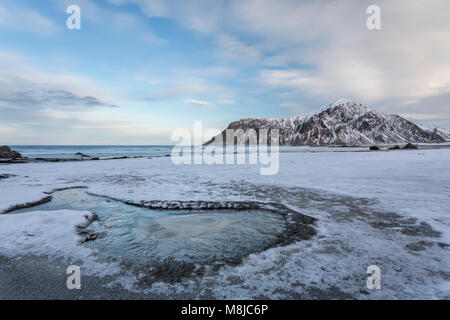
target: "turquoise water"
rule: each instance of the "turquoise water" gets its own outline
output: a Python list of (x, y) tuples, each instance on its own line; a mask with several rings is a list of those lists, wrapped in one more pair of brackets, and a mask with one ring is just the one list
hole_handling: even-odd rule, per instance
[(275, 243), (279, 235), (286, 230), (286, 220), (280, 215), (262, 210), (237, 211), (229, 210), (151, 210), (126, 204), (107, 198), (87, 194), (83, 188), (78, 188), (54, 192), (51, 202), (30, 208), (14, 211), (14, 214), (33, 211), (45, 211), (65, 209), (78, 210), (87, 210), (95, 213), (99, 216), (99, 220), (92, 223), (90, 227), (96, 234), (104, 234), (101, 238), (83, 244), (98, 250), (100, 255), (125, 260), (162, 260), (169, 258), (181, 261), (200, 262), (218, 259), (231, 259), (261, 251)]

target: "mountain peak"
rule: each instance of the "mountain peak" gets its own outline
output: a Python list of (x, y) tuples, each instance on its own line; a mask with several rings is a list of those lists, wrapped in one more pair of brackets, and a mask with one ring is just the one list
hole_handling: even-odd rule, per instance
[(328, 106), (332, 106), (349, 105), (358, 105), (361, 104), (353, 100), (346, 98), (339, 98), (328, 105)]
[(330, 115), (333, 114), (340, 114), (348, 116), (346, 117), (351, 117), (354, 115), (361, 115), (366, 113), (371, 110), (366, 106), (356, 101), (350, 99), (344, 98), (340, 98), (323, 107), (320, 113), (325, 113)]

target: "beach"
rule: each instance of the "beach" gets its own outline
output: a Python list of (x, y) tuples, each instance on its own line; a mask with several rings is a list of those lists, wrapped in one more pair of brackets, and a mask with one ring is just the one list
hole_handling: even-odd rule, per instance
[[(0, 268), (2, 272), (2, 298), (67, 298), (71, 299), (98, 298), (207, 299), (446, 299), (450, 297), (449, 253), (450, 237), (450, 177), (445, 174), (450, 168), (450, 154), (447, 149), (430, 149), (375, 152), (337, 152), (331, 148), (316, 152), (279, 152), (280, 170), (276, 175), (261, 176), (257, 165), (174, 165), (169, 157), (162, 157), (71, 162), (10, 164), (0, 166), (0, 174), (8, 177), (0, 180), (0, 210), (5, 212), (17, 205), (40, 203), (58, 190), (82, 187), (89, 194), (120, 202), (137, 208), (190, 210), (197, 209), (209, 214), (221, 206), (236, 210), (238, 204), (257, 204), (258, 209), (267, 210), (267, 206), (280, 206), (271, 211), (288, 210), (291, 216), (313, 218), (298, 228), (312, 227), (315, 231), (311, 236), (253, 251), (234, 261), (197, 261), (192, 265), (172, 261), (159, 265), (152, 260), (145, 264), (127, 261), (119, 254), (106, 254), (91, 244), (103, 238), (85, 242), (74, 226), (92, 212), (79, 210), (40, 211), (39, 206), (28, 208), (28, 213), (10, 213), (0, 216)], [(72, 264), (80, 265), (82, 272), (82, 286), (90, 289), (69, 292), (66, 287), (65, 267)], [(370, 290), (366, 287), (367, 267), (375, 264), (381, 269), (382, 285), (381, 290)], [(70, 235), (63, 241), (55, 241), (55, 232)], [(12, 281), (14, 273), (21, 281)], [(91, 225), (103, 223), (101, 218)], [(32, 237), (26, 233), (34, 229)], [(156, 273), (158, 267), (165, 269)]]

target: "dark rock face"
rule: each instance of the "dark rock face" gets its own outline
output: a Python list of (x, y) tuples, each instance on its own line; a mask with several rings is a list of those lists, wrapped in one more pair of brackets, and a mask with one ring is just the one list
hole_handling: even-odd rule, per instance
[[(246, 118), (230, 123), (227, 129), (241, 130), (246, 132), (253, 128), (258, 136), (258, 130), (264, 129), (270, 132), (275, 129), (279, 130), (279, 144), (298, 146), (304, 145), (317, 146), (323, 145), (356, 146), (381, 144), (420, 143), (437, 143), (446, 141), (439, 133), (445, 131), (433, 130), (435, 131), (426, 130), (415, 124), (397, 115), (380, 113), (354, 101), (340, 99), (329, 105), (322, 111), (311, 116), (279, 119)], [(234, 144), (246, 144), (250, 141), (255, 141), (255, 132), (235, 137)], [(220, 134), (205, 144), (219, 144), (223, 141), (229, 141), (223, 144), (233, 144), (233, 139), (226, 140), (226, 129)]]
[(1, 146), (0, 149), (0, 158), (11, 158), (13, 159), (18, 158), (22, 158), (21, 154), (15, 151), (10, 149), (10, 147), (6, 146)]
[(404, 149), (418, 149), (418, 147), (410, 143), (406, 144), (403, 148)]
[(381, 149), (377, 146), (371, 146), (370, 149), (372, 151), (377, 151)]

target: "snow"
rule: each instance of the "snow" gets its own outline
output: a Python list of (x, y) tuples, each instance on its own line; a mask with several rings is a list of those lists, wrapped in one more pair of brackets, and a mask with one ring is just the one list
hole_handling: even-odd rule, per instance
[[(297, 297), (313, 298), (320, 292), (328, 292), (335, 287), (341, 292), (359, 298), (450, 298), (449, 281), (439, 274), (448, 274), (450, 259), (448, 247), (439, 247), (438, 243), (450, 244), (450, 149), (406, 150), (383, 152), (332, 152), (332, 148), (318, 152), (293, 152), (290, 147), (288, 152), (280, 152), (280, 171), (274, 176), (259, 176), (259, 167), (254, 165), (173, 165), (170, 158), (136, 159), (78, 162), (16, 164), (0, 166), (0, 174), (13, 174), (17, 176), (0, 180), (0, 210), (4, 211), (12, 206), (45, 198), (53, 190), (66, 187), (86, 186), (91, 193), (134, 202), (157, 200), (250, 201), (277, 201), (318, 219), (318, 235), (313, 239), (251, 255), (239, 266), (222, 268), (218, 274), (209, 275), (197, 281), (190, 280), (179, 284), (158, 283), (146, 290), (189, 297), (244, 298), (266, 297), (270, 298)], [(26, 254), (51, 254), (68, 258), (95, 261), (93, 252), (79, 244), (73, 227), (81, 221), (85, 212), (55, 212), (0, 215), (0, 253), (8, 256)], [(415, 217), (443, 234), (437, 238), (405, 235), (395, 228), (377, 229), (368, 222), (379, 213), (394, 213), (402, 217)], [(383, 275), (382, 290), (365, 294), (359, 291), (365, 289), (366, 267), (373, 264), (380, 265)], [(404, 246), (421, 240), (431, 242), (432, 246), (422, 251), (409, 251)], [(35, 233), (33, 237), (26, 236), (25, 231)], [(92, 273), (99, 271), (92, 262)]]
[(26, 255), (41, 255), (46, 256), (50, 259), (62, 258), (68, 260), (88, 266), (86, 274), (96, 274), (100, 275), (113, 274), (119, 271), (118, 267), (112, 264), (106, 264), (95, 260), (92, 250), (80, 245), (81, 238), (76, 231), (76, 226), (85, 224), (92, 213), (85, 211), (63, 210), (56, 211), (38, 211), (16, 214), (6, 214), (0, 215), (0, 254), (10, 258), (19, 258)]
[(449, 141), (450, 139), (450, 131), (449, 129), (441, 128), (434, 126), (428, 126), (420, 125), (419, 127), (428, 132), (437, 134), (439, 135), (447, 141)]
[(82, 211), (61, 210), (62, 211), (35, 211), (18, 215), (12, 214), (8, 214), (0, 215), (0, 252), (9, 257), (14, 257), (21, 254), (49, 255), (54, 258), (64, 256), (64, 252), (70, 251), (77, 247), (77, 242), (82, 239), (75, 231), (75, 226), (86, 222), (86, 216), (90, 216), (90, 212)]
[(336, 100), (329, 104), (324, 106), (321, 110), (322, 111), (326, 111), (326, 110), (331, 108), (332, 109), (338, 107), (342, 107), (350, 112), (361, 114), (362, 114), (372, 110), (368, 108), (368, 107), (356, 101), (346, 98), (340, 98)]
[(356, 104), (357, 102), (351, 99), (345, 98), (339, 98), (330, 104), (325, 107), (333, 106), (344, 105), (349, 105)]

